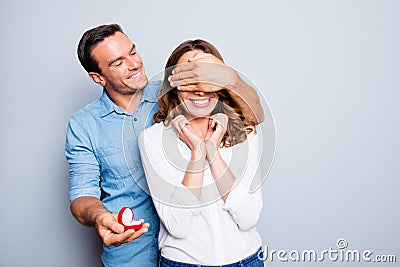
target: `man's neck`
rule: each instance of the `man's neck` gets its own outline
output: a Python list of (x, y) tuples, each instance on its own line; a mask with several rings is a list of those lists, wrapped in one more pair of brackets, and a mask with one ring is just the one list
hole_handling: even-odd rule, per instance
[(143, 90), (144, 89), (140, 89), (136, 91), (136, 93), (132, 96), (131, 97), (129, 102), (128, 102), (126, 110), (131, 114), (135, 114), (137, 108), (140, 102), (142, 96)]
[(114, 95), (116, 94), (110, 94), (108, 91), (107, 93), (111, 100), (118, 106), (122, 109), (133, 115), (135, 112), (140, 102), (143, 90), (144, 89), (139, 89), (133, 94), (128, 94), (124, 95), (120, 94)]

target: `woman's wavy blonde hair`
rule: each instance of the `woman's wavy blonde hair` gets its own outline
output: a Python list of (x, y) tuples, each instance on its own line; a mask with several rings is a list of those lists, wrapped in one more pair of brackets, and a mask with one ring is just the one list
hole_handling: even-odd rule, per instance
[[(158, 104), (159, 111), (154, 114), (153, 121), (155, 123), (162, 121), (167, 125), (171, 122), (172, 119), (179, 115), (185, 115), (185, 111), (180, 105), (178, 98), (178, 91), (175, 87), (171, 87), (168, 79), (181, 56), (187, 52), (195, 50), (200, 50), (206, 53), (212, 54), (223, 62), (222, 56), (214, 46), (208, 42), (200, 39), (189, 40), (182, 43), (173, 51), (166, 64), (165, 69), (163, 83), (158, 92), (159, 95)], [(223, 89), (216, 92), (218, 94), (219, 100), (211, 115), (222, 113), (228, 117), (228, 121), (227, 130), (221, 142), (221, 147), (229, 147), (244, 142), (247, 138), (247, 134), (255, 130), (255, 123), (245, 122), (244, 117), (240, 108), (233, 100), (226, 89)]]

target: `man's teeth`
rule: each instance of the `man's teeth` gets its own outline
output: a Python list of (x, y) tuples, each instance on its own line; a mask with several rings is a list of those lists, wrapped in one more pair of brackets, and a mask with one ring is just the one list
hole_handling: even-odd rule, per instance
[(205, 105), (209, 103), (210, 101), (210, 99), (203, 99), (201, 100), (191, 100), (193, 104), (194, 103), (196, 105)]
[(130, 77), (130, 79), (135, 79), (139, 77), (140, 76), (140, 72), (139, 72), (135, 74)]

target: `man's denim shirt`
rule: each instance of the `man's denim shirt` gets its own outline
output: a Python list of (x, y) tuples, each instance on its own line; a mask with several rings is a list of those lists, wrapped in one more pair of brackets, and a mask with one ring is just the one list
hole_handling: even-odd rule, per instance
[(157, 257), (158, 249), (157, 240), (159, 228), (159, 220), (150, 197), (141, 161), (137, 140), (141, 131), (145, 128), (151, 126), (154, 113), (158, 111), (157, 102), (157, 89), (161, 85), (161, 81), (152, 81), (143, 90), (141, 100), (134, 115), (127, 113), (112, 102), (104, 90), (100, 98), (80, 110), (70, 118), (66, 136), (66, 154), (67, 160), (70, 165), (70, 187), (69, 196), (71, 202), (81, 196), (92, 196), (101, 199), (106, 208), (113, 213), (118, 213), (122, 207), (127, 206), (133, 208), (135, 219), (142, 218), (151, 225), (148, 232), (134, 241), (117, 247), (108, 247), (103, 245), (103, 252), (102, 259), (105, 266), (157, 266)]

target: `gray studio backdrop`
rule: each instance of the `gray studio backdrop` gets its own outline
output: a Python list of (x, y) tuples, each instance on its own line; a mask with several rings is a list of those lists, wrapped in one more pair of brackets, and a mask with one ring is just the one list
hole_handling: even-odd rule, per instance
[[(379, 0), (291, 1), (158, 1), (23, 1), (1, 0), (0, 5), (1, 60), (0, 69), (0, 115), (1, 121), (0, 180), (1, 236), (0, 266), (100, 266), (100, 244), (95, 230), (80, 225), (70, 215), (68, 197), (68, 169), (64, 155), (65, 131), (69, 117), (80, 108), (100, 95), (101, 89), (91, 82), (79, 64), (76, 55), (76, 45), (82, 33), (88, 28), (105, 23), (118, 22), (136, 44), (144, 60), (148, 77), (161, 71), (171, 50), (184, 40), (199, 37), (210, 41), (218, 47), (227, 63), (249, 77), (267, 100), (275, 121), (276, 131), (276, 152), (274, 164), (263, 186), (264, 206), (258, 227), (270, 256), (266, 261), (268, 266), (396, 266), (400, 260), (399, 202), (400, 100), (400, 1)], [(368, 252), (371, 262), (346, 262), (346, 250)], [(324, 258), (320, 262), (294, 261), (296, 255), (311, 250)], [(390, 255), (396, 255), (397, 263), (375, 263), (375, 255), (388, 260)]]

